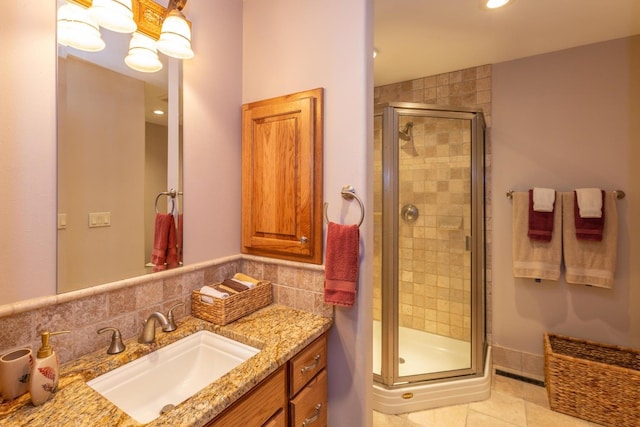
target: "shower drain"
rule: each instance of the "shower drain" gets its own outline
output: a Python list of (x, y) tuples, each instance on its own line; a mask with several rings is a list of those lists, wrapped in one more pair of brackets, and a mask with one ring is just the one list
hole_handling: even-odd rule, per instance
[(403, 364), (405, 363), (405, 359), (401, 357), (399, 357), (398, 362), (399, 360), (399, 364)]

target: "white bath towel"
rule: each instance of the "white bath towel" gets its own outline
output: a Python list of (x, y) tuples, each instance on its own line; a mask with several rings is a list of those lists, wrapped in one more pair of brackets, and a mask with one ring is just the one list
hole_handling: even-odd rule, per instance
[(213, 304), (213, 300), (212, 297), (219, 298), (225, 298), (229, 297), (229, 293), (219, 291), (212, 287), (208, 286), (204, 286), (200, 289), (201, 297), (201, 301), (209, 304)]
[(615, 193), (610, 192), (605, 195), (605, 214), (602, 241), (586, 240), (577, 240), (576, 235), (574, 212), (574, 192), (562, 193), (564, 261), (566, 269), (566, 282), (574, 284), (584, 284), (607, 288), (613, 287), (616, 265), (618, 224)]
[(554, 211), (554, 231), (551, 241), (547, 242), (530, 239), (528, 235), (529, 201), (529, 192), (514, 192), (513, 197), (512, 215), (513, 265), (513, 277), (518, 277), (551, 280), (558, 280), (560, 276), (560, 269), (562, 257), (562, 237), (560, 232), (562, 224), (562, 210), (557, 205)]
[(534, 187), (533, 192), (533, 199), (534, 203), (533, 210), (539, 212), (553, 212), (554, 208), (555, 196), (556, 193), (554, 189), (542, 188)]
[(599, 188), (583, 188), (579, 189), (576, 189), (577, 200), (579, 208), (579, 215), (583, 218), (601, 218), (602, 214), (602, 190)]

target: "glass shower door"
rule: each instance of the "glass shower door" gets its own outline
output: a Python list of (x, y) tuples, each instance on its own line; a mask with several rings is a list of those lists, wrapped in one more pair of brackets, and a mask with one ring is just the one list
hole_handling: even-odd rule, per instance
[(475, 308), (483, 298), (482, 275), (477, 273), (484, 251), (475, 250), (482, 241), (482, 208), (478, 201), (482, 185), (478, 183), (478, 167), (474, 162), (480, 151), (477, 114), (469, 112), (415, 108), (418, 104), (407, 104), (406, 108), (391, 108), (374, 118), (375, 154), (374, 211), (374, 318), (380, 322), (374, 325), (374, 343), (379, 343), (379, 349), (374, 349), (374, 375), (377, 380), (389, 385), (444, 378), (475, 373), (478, 357), (482, 358), (482, 346), (484, 341), (483, 308), (476, 312)]
[(470, 120), (457, 118), (427, 117), (420, 115), (399, 114), (398, 199), (397, 209), (400, 213), (398, 224), (398, 356), (398, 377), (470, 368), (470, 254), (465, 247), (466, 238), (471, 235), (470, 158)]

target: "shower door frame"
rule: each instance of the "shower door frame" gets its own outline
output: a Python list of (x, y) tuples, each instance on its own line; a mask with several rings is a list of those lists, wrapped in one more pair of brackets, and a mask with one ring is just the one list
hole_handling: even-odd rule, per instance
[[(382, 188), (383, 192), (382, 213), (381, 289), (382, 304), (381, 315), (381, 374), (374, 373), (374, 381), (388, 388), (405, 387), (407, 384), (440, 381), (459, 377), (464, 378), (482, 376), (487, 348), (486, 336), (485, 283), (486, 266), (485, 253), (484, 153), (485, 127), (484, 117), (481, 110), (469, 108), (455, 108), (429, 104), (395, 102), (375, 105), (374, 116), (382, 116)], [(400, 145), (398, 135), (400, 115), (453, 119), (469, 120), (471, 129), (470, 175), (471, 185), (471, 236), (467, 237), (466, 247), (471, 253), (471, 346), (471, 362), (469, 368), (447, 371), (404, 376), (399, 375), (398, 353), (399, 319), (398, 289), (399, 277), (399, 223), (400, 219), (399, 198), (399, 180), (393, 178), (399, 176), (399, 155)], [(395, 286), (383, 286), (384, 283), (393, 283)]]

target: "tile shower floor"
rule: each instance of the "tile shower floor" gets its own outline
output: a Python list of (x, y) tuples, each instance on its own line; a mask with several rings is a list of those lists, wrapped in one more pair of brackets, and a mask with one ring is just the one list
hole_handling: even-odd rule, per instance
[(511, 427), (515, 426), (526, 427), (585, 427), (599, 425), (558, 413), (550, 410), (545, 388), (499, 375), (494, 374), (492, 380), (491, 399), (483, 401), (416, 412), (397, 415), (388, 415), (373, 411), (373, 427)]

